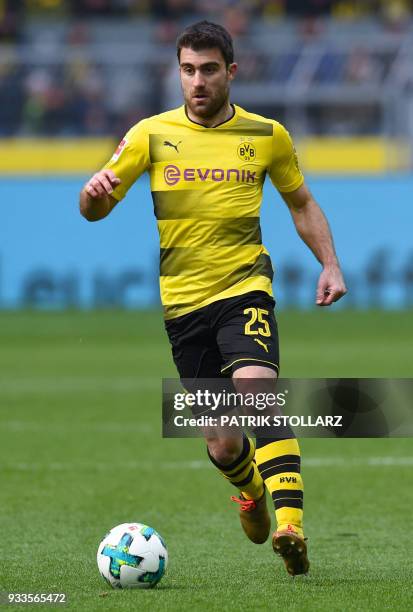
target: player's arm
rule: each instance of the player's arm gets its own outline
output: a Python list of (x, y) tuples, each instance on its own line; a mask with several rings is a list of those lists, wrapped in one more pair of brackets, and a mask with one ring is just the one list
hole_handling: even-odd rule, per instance
[(281, 194), (289, 209), (299, 235), (311, 250), (323, 267), (318, 283), (317, 290), (316, 303), (321, 306), (327, 306), (341, 298), (347, 291), (335, 250), (331, 232), (326, 218), (304, 182), (297, 190)]
[(111, 212), (118, 202), (124, 198), (131, 187), (136, 181), (150, 166), (149, 145), (149, 137), (147, 127), (147, 120), (142, 120), (130, 129), (121, 141), (109, 162), (87, 182), (80, 194), (80, 212), (88, 221), (96, 221), (104, 218)]
[(114, 172), (109, 169), (105, 169), (96, 173), (85, 185), (80, 194), (80, 213), (89, 221), (96, 221), (102, 219), (108, 215), (119, 201), (112, 195), (114, 188), (121, 184), (121, 180), (117, 178)]

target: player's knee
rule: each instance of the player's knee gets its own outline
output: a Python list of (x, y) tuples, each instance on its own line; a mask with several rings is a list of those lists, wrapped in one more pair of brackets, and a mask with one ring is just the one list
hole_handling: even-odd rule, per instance
[(276, 372), (267, 368), (265, 369), (272, 374), (261, 378), (249, 377), (236, 377), (234, 376), (232, 380), (237, 392), (243, 394), (273, 393), (274, 392), (277, 378)]
[(209, 453), (216, 462), (223, 466), (232, 464), (240, 455), (242, 448), (242, 443), (236, 438), (232, 439), (211, 439), (207, 441)]
[(263, 384), (270, 384), (277, 380), (277, 371), (273, 368), (262, 366), (243, 366), (245, 367), (238, 368), (233, 372), (232, 380), (235, 385), (244, 381), (255, 381), (253, 380), (263, 381)]
[(277, 377), (277, 371), (271, 367), (264, 366), (260, 365), (247, 365), (249, 366), (238, 367), (233, 373), (233, 380), (239, 378), (244, 378), (273, 379)]

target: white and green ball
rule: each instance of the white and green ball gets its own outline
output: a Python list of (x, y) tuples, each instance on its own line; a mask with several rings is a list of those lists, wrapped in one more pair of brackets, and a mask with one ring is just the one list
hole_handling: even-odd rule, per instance
[(115, 527), (104, 537), (99, 546), (97, 554), (97, 562), (100, 573), (107, 583), (114, 588), (153, 588), (160, 580), (164, 574), (168, 563), (168, 554), (166, 546), (161, 536), (152, 528), (146, 525), (138, 523), (125, 523)]

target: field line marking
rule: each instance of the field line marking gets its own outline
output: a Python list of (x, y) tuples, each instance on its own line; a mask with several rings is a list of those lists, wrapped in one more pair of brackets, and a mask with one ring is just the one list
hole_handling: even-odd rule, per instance
[[(80, 470), (107, 471), (116, 470), (120, 467), (125, 470), (137, 470), (148, 469), (167, 470), (210, 469), (213, 465), (207, 460), (179, 460), (166, 462), (144, 461), (123, 461), (115, 463), (97, 462), (52, 462), (48, 463), (28, 462), (8, 462), (0, 465), (0, 471), (21, 471), (25, 472), (48, 471), (63, 471)], [(413, 466), (413, 456), (402, 456), (398, 457), (385, 456), (379, 457), (354, 458), (350, 460), (338, 457), (327, 458), (323, 457), (311, 457), (303, 461), (303, 468), (309, 468), (341, 467), (351, 469), (361, 467), (385, 467), (404, 466), (409, 467)]]

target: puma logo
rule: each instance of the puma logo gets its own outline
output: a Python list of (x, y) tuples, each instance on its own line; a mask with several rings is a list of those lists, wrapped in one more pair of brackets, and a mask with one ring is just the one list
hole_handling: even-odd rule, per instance
[(254, 338), (254, 342), (255, 341), (264, 348), (264, 349), (268, 354), (269, 350), (268, 352), (268, 346), (263, 342), (259, 339), (255, 338)]
[(163, 144), (164, 146), (168, 146), (173, 148), (175, 149), (177, 153), (179, 153), (178, 146), (178, 145), (182, 143), (182, 141), (179, 141), (176, 145), (172, 143), (169, 141), (165, 140)]

